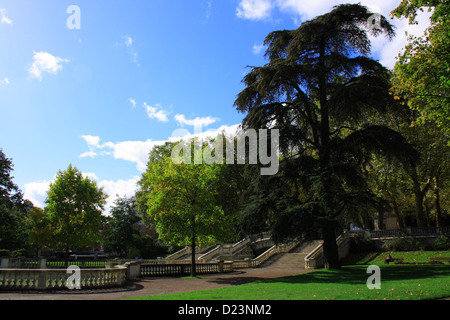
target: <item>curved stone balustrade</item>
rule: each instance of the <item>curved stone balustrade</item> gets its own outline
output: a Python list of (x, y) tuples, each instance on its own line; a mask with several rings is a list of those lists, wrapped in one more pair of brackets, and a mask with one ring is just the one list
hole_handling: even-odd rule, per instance
[[(0, 269), (0, 290), (44, 290), (49, 289), (54, 290), (67, 289), (67, 281), (71, 274), (67, 273), (67, 269)], [(93, 269), (81, 269), (81, 289), (105, 288), (122, 286), (125, 282), (127, 269), (126, 267), (115, 267), (117, 268)]]

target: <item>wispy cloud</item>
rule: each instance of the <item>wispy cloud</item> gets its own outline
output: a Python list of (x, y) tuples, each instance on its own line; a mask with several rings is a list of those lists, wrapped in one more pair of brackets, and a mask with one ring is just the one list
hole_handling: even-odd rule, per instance
[(0, 86), (3, 85), (8, 85), (10, 84), (10, 80), (9, 79), (5, 77), (4, 79), (0, 79)]
[(135, 108), (137, 103), (136, 104), (136, 100), (132, 98), (129, 98), (129, 102), (132, 104), (133, 108)]
[(119, 44), (124, 46), (127, 48), (127, 52), (128, 54), (131, 58), (132, 62), (136, 64), (139, 68), (140, 64), (138, 59), (139, 57), (139, 55), (137, 51), (136, 51), (134, 47), (135, 39), (128, 35), (124, 35), (126, 36), (122, 36), (122, 42)]
[(205, 126), (205, 127), (217, 122), (219, 119), (211, 117), (198, 117), (194, 119), (186, 119), (186, 116), (182, 114), (178, 114), (174, 116), (174, 118), (179, 124), (197, 127), (201, 127)]
[(30, 76), (39, 80), (40, 82), (42, 79), (42, 73), (57, 74), (63, 68), (62, 63), (66, 63), (70, 60), (60, 58), (53, 55), (47, 52), (34, 52), (33, 58), (33, 62), (31, 66), (28, 71)]
[(265, 48), (264, 44), (254, 44), (253, 47), (252, 51), (254, 55), (260, 55), (261, 53)]
[(212, 8), (213, 4), (212, 0), (204, 0), (203, 3), (203, 7), (204, 5), (205, 11), (204, 16), (207, 22), (210, 18), (212, 13)]
[(169, 112), (163, 109), (163, 107), (159, 104), (155, 104), (155, 106), (151, 106), (144, 102), (144, 107), (149, 118), (152, 119), (156, 119), (160, 122), (168, 122), (169, 120), (168, 116)]
[(110, 142), (109, 142), (102, 144), (100, 142), (100, 137), (96, 136), (86, 135), (82, 136), (82, 137), (88, 145), (89, 151), (84, 153), (80, 155), (80, 158), (85, 158), (87, 157), (94, 158), (100, 155), (110, 155), (112, 152), (107, 150), (110, 149), (114, 148), (114, 144)]
[(0, 10), (0, 24), (5, 24), (12, 25), (13, 23), (13, 21), (9, 18), (8, 18), (7, 14), (7, 10), (2, 8)]

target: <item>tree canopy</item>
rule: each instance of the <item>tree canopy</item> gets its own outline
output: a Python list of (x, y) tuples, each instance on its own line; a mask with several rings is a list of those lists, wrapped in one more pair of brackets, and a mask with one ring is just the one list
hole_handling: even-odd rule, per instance
[[(283, 158), (282, 171), (278, 176), (260, 180), (258, 201), (250, 203), (254, 209), (276, 212), (275, 221), (272, 226), (275, 236), (281, 239), (298, 236), (309, 229), (317, 230), (324, 240), (324, 251), (327, 268), (340, 268), (335, 237), (343, 217), (361, 211), (370, 204), (378, 206), (379, 200), (369, 189), (361, 170), (375, 152), (384, 156), (402, 158), (406, 161), (414, 161), (416, 154), (414, 150), (399, 133), (379, 124), (367, 122), (368, 115), (383, 112), (397, 106), (389, 91), (391, 87), (388, 70), (369, 56), (371, 50), (369, 34), (376, 36), (384, 34), (390, 40), (394, 35), (394, 29), (385, 17), (381, 17), (379, 26), (368, 28), (367, 21), (374, 15), (366, 7), (356, 4), (339, 5), (328, 13), (301, 24), (298, 29), (271, 32), (265, 39), (267, 64), (262, 67), (253, 67), (243, 80), (246, 87), (238, 96), (235, 104), (238, 110), (247, 114), (243, 124), (248, 128), (275, 128), (280, 130)], [(282, 189), (274, 190), (277, 185)], [(264, 199), (272, 199), (269, 203)]]
[(195, 275), (195, 247), (209, 245), (225, 240), (230, 235), (231, 225), (218, 201), (219, 185), (221, 170), (221, 165), (215, 164), (175, 164), (171, 156), (173, 145), (167, 144), (163, 147), (157, 147), (152, 150), (146, 171), (139, 182), (140, 189), (137, 194), (141, 198), (140, 202), (146, 209), (144, 220), (148, 223), (155, 223), (157, 232), (162, 240), (168, 243), (179, 245), (190, 245), (192, 250), (192, 275)]
[(421, 113), (420, 121), (434, 121), (446, 135), (450, 134), (450, 24), (449, 19), (450, 1), (426, 0), (405, 0), (391, 13), (397, 17), (405, 17), (410, 19), (410, 23), (414, 23), (418, 11), (427, 8), (433, 12), (431, 19), (431, 26), (422, 37), (410, 37), (409, 42), (395, 66), (395, 73), (393, 90), (399, 96), (405, 97), (411, 107)]
[(101, 237), (99, 230), (102, 228), (104, 220), (102, 214), (107, 196), (95, 181), (91, 181), (88, 177), (83, 177), (82, 173), (75, 167), (69, 165), (68, 169), (64, 171), (59, 171), (56, 177), (55, 182), (51, 184), (45, 201), (46, 205), (44, 211), (50, 224), (51, 236), (51, 246), (55, 248), (63, 249), (67, 251), (71, 250), (84, 249), (100, 241)]

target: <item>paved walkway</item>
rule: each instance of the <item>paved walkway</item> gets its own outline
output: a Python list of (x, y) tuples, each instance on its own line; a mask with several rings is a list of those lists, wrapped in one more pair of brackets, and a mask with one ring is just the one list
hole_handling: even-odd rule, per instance
[(261, 280), (297, 275), (307, 271), (297, 268), (291, 268), (285, 270), (270, 268), (241, 269), (227, 274), (204, 275), (198, 279), (162, 278), (147, 278), (137, 281), (128, 283), (127, 287), (113, 289), (77, 291), (31, 292), (0, 292), (0, 300), (119, 300), (145, 296), (156, 295), (214, 289), (217, 288), (243, 284)]

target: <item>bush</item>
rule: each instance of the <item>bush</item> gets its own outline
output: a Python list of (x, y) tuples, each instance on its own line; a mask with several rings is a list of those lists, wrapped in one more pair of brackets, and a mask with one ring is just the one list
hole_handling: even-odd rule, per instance
[(379, 251), (379, 248), (374, 241), (363, 236), (358, 236), (351, 237), (351, 244), (350, 249), (352, 254), (364, 253), (371, 252), (375, 252)]
[(6, 249), (0, 249), (0, 257), (9, 257), (10, 255), (10, 250)]
[(396, 238), (391, 240), (386, 240), (383, 246), (385, 250), (390, 251), (414, 251), (418, 249), (416, 241), (417, 240), (413, 237), (404, 237), (400, 238)]
[(447, 235), (441, 235), (440, 237), (436, 238), (433, 244), (434, 249), (437, 250), (450, 250), (450, 237)]

